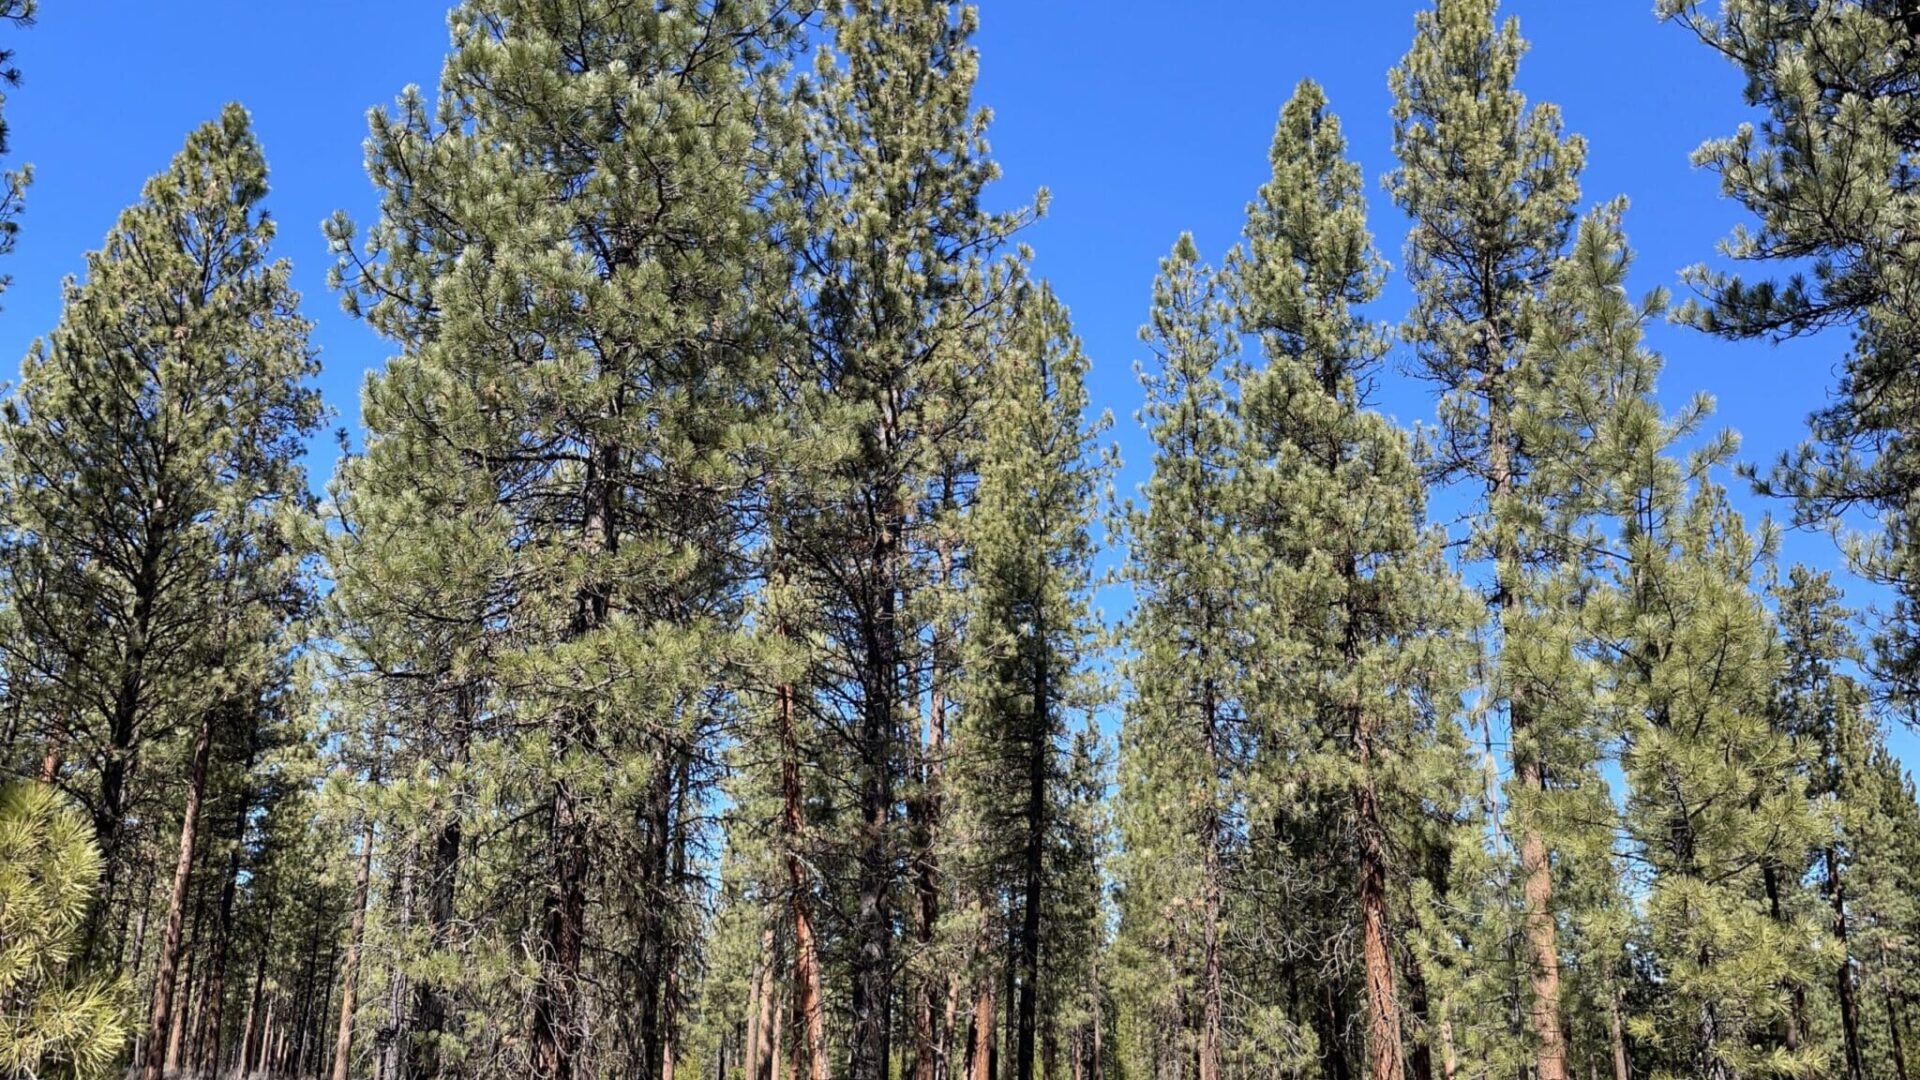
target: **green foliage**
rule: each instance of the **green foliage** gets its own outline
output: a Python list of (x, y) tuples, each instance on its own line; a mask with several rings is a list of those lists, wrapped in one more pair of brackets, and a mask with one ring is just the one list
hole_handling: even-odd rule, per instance
[(108, 1076), (132, 1030), (122, 982), (115, 979), (74, 979), (67, 971), (75, 956), (89, 900), (98, 887), (102, 862), (85, 816), (76, 812), (49, 786), (16, 782), (0, 788), (0, 1076), (25, 1080), (62, 1069), (79, 1078)]
[(1762, 488), (1795, 498), (1799, 523), (1828, 526), (1837, 513), (1856, 506), (1871, 509), (1878, 529), (1847, 544), (1856, 570), (1893, 587), (1897, 600), (1875, 645), (1890, 688), (1910, 702), (1920, 687), (1920, 520), (1916, 520), (1912, 492), (1920, 487), (1920, 457), (1910, 435), (1920, 415), (1920, 377), (1911, 359), (1920, 336), (1920, 312), (1912, 292), (1920, 257), (1912, 239), (1920, 204), (1913, 178), (1914, 128), (1920, 105), (1910, 86), (1920, 67), (1913, 41), (1920, 28), (1920, 9), (1898, 0), (1815, 3), (1804, 0), (1662, 0), (1657, 8), (1727, 58), (1746, 76), (1745, 101), (1762, 113), (1757, 122), (1701, 146), (1694, 159), (1719, 175), (1723, 192), (1744, 205), (1756, 220), (1723, 243), (1723, 254), (1738, 260), (1791, 267), (1774, 280), (1696, 266), (1686, 275), (1703, 297), (1683, 307), (1679, 316), (1708, 332), (1731, 338), (1771, 340), (1843, 326), (1853, 332), (1833, 399), (1809, 417), (1813, 441), (1782, 458)]

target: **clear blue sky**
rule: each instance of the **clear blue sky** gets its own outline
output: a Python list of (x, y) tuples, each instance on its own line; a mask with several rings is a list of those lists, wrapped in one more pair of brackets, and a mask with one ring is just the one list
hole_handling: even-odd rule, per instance
[[(1384, 254), (1398, 264), (1405, 223), (1376, 182), (1391, 165), (1388, 72), (1407, 47), (1418, 0), (1182, 0), (980, 0), (982, 68), (977, 101), (994, 109), (993, 145), (1006, 175), (993, 200), (1017, 204), (1043, 184), (1054, 193), (1050, 215), (1024, 238), (1038, 250), (1037, 267), (1070, 306), (1093, 363), (1093, 401), (1114, 413), (1130, 491), (1149, 456), (1132, 418), (1140, 397), (1132, 371), (1155, 265), (1181, 230), (1192, 230), (1208, 259), (1217, 261), (1237, 236), (1246, 203), (1265, 176), (1267, 143), (1279, 108), (1302, 76), (1322, 81), (1369, 176), (1374, 228)], [(60, 278), (76, 271), (146, 176), (164, 167), (188, 130), (234, 99), (251, 109), (272, 170), (269, 206), (281, 229), (277, 251), (292, 260), (325, 369), (321, 385), (340, 425), (357, 429), (359, 381), (386, 357), (387, 346), (343, 314), (324, 281), (329, 262), (319, 225), (336, 208), (367, 221), (374, 201), (361, 165), (366, 110), (389, 103), (406, 83), (434, 85), (447, 43), (444, 0), (204, 0), (168, 5), (95, 0), (48, 0), (38, 27), (11, 35), (26, 82), (8, 97), (15, 161), (38, 168), (0, 316), (0, 353), (10, 374), (30, 342), (57, 322)], [(1673, 284), (1681, 267), (1714, 256), (1715, 243), (1745, 216), (1688, 157), (1701, 140), (1730, 131), (1744, 118), (1738, 74), (1679, 29), (1656, 21), (1650, 0), (1508, 0), (1534, 47), (1520, 70), (1525, 93), (1561, 105), (1569, 128), (1591, 141), (1584, 202), (1630, 196), (1629, 234), (1639, 252), (1636, 289)], [(1744, 435), (1743, 457), (1765, 461), (1801, 438), (1805, 414), (1825, 396), (1845, 341), (1837, 338), (1778, 347), (1718, 343), (1679, 328), (1659, 327), (1653, 340), (1669, 357), (1662, 393), (1672, 403), (1705, 389), (1719, 398), (1719, 419)], [(1426, 387), (1389, 374), (1380, 404), (1406, 423), (1432, 416)], [(1789, 534), (1785, 558), (1833, 566), (1833, 545), (1821, 535)], [(1397, 321), (1408, 293), (1397, 273), (1376, 317)], [(323, 481), (335, 455), (329, 438), (315, 447), (313, 471)], [(1752, 514), (1772, 509), (1736, 486), (1735, 496)]]

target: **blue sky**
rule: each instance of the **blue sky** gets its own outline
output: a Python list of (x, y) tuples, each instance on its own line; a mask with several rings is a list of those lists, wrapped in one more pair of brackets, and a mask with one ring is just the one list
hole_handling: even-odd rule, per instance
[[(1398, 264), (1405, 224), (1377, 183), (1392, 163), (1387, 72), (1407, 48), (1418, 0), (1159, 0), (980, 0), (982, 69), (977, 99), (994, 110), (993, 145), (1006, 175), (992, 200), (1020, 204), (1043, 184), (1054, 194), (1049, 216), (1023, 237), (1071, 310), (1093, 363), (1093, 402), (1114, 413), (1130, 491), (1150, 456), (1133, 420), (1140, 397), (1132, 370), (1156, 264), (1181, 230), (1191, 230), (1209, 260), (1217, 261), (1237, 237), (1245, 205), (1265, 176), (1267, 145), (1278, 110), (1302, 76), (1322, 82), (1369, 177), (1374, 230), (1386, 257)], [(76, 272), (146, 176), (163, 168), (189, 130), (235, 99), (251, 109), (273, 173), (269, 207), (279, 224), (278, 254), (291, 258), (325, 368), (321, 383), (338, 425), (357, 429), (360, 379), (385, 359), (388, 347), (343, 313), (324, 281), (329, 262), (319, 224), (336, 209), (367, 221), (374, 199), (362, 168), (366, 110), (389, 103), (406, 83), (434, 84), (447, 43), (444, 0), (198, 0), (188, 5), (127, 4), (113, 0), (51, 0), (37, 27), (10, 35), (26, 80), (8, 99), (15, 161), (37, 167), (18, 247), (3, 268), (15, 281), (0, 303), (0, 366), (11, 375), (30, 342), (57, 322), (60, 278)], [(1638, 290), (1676, 284), (1680, 268), (1715, 255), (1715, 243), (1745, 215), (1688, 156), (1703, 139), (1729, 132), (1745, 117), (1738, 74), (1679, 28), (1657, 22), (1650, 0), (1508, 0), (1534, 47), (1521, 68), (1520, 85), (1532, 100), (1553, 100), (1590, 144), (1584, 203), (1628, 195)], [(1662, 396), (1675, 403), (1703, 389), (1718, 397), (1720, 421), (1744, 435), (1743, 457), (1766, 461), (1801, 438), (1806, 413), (1824, 398), (1846, 342), (1837, 337), (1779, 347), (1719, 342), (1663, 325), (1652, 340), (1669, 358)], [(1432, 416), (1427, 387), (1388, 372), (1380, 406), (1409, 424)], [(1834, 547), (1822, 534), (1788, 534), (1785, 558), (1833, 566)], [(1397, 272), (1375, 316), (1397, 321), (1408, 295)], [(312, 464), (318, 481), (332, 469), (331, 438), (318, 441)], [(1752, 514), (1776, 510), (1736, 486), (1735, 497)]]

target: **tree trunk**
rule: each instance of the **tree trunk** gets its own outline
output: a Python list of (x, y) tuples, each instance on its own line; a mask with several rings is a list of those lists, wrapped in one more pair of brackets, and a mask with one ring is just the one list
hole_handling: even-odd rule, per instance
[(971, 1034), (968, 1055), (968, 1080), (995, 1080), (994, 1057), (994, 979), (990, 973), (984, 971), (978, 976), (970, 1029)]
[[(949, 668), (949, 636), (944, 624), (935, 624), (928, 682), (928, 710), (922, 757), (922, 789), (910, 808), (915, 827), (916, 884), (919, 900), (916, 925), (921, 952), (931, 950), (940, 915), (939, 877), (936, 847), (941, 827), (946, 733), (946, 681)], [(945, 1038), (937, 1018), (936, 987), (943, 984), (938, 972), (923, 971), (915, 986), (915, 1040), (913, 1080), (947, 1080), (945, 1069)], [(952, 584), (953, 557), (944, 541), (939, 548), (939, 579), (942, 589)], [(942, 494), (951, 499), (951, 477), (943, 478), (950, 488)], [(944, 1005), (950, 1016), (952, 1005), (950, 996)]]
[[(452, 950), (456, 887), (463, 836), (461, 817), (465, 801), (465, 791), (456, 787), (453, 807), (445, 813), (433, 840), (424, 900), (432, 948), (440, 953)], [(441, 1045), (452, 1010), (449, 990), (438, 977), (422, 979), (413, 991), (413, 1017), (406, 1040), (409, 1075), (420, 1078), (443, 1078)], [(478, 707), (476, 689), (470, 685), (454, 687), (456, 713), (448, 757), (453, 766), (464, 765), (468, 756), (469, 734)]]
[(332, 1080), (348, 1080), (361, 951), (366, 918), (374, 836), (373, 822), (370, 813), (363, 821), (360, 838), (361, 851), (356, 865), (347, 949), (343, 967), (341, 999), (331, 1075)]
[(1202, 824), (1203, 865), (1202, 870), (1202, 1013), (1198, 1055), (1198, 1080), (1220, 1080), (1222, 1009), (1222, 966), (1219, 932), (1220, 913), (1222, 904), (1220, 815), (1212, 788), (1220, 760), (1217, 742), (1217, 710), (1213, 687), (1209, 685), (1206, 692), (1205, 743), (1208, 782)]
[[(890, 585), (884, 586), (878, 599), (880, 611), (867, 631), (867, 662), (859, 737), (861, 808), (859, 867), (853, 937), (851, 1042), (849, 1064), (851, 1080), (886, 1080), (889, 1062), (893, 919), (891, 914), (892, 848), (889, 838), (893, 804), (893, 756), (898, 667), (894, 637), (897, 596)], [(894, 557), (891, 541), (884, 543), (879, 558), (889, 565)]]
[[(108, 716), (108, 743), (100, 771), (100, 792), (94, 815), (95, 836), (100, 848), (103, 869), (100, 886), (89, 906), (81, 952), (81, 967), (91, 967), (102, 941), (107, 909), (118, 883), (122, 860), (121, 843), (127, 808), (127, 789), (146, 691), (145, 671), (158, 589), (162, 545), (150, 542), (142, 548), (139, 567), (132, 580), (134, 598), (125, 656)], [(59, 769), (58, 750), (54, 751), (52, 765), (56, 775)]]
[(772, 977), (776, 959), (774, 953), (777, 938), (770, 924), (763, 930), (750, 988), (744, 1052), (744, 1069), (747, 1080), (770, 1080), (772, 1055), (764, 1051), (773, 1013)]
[(1614, 1080), (1631, 1080), (1630, 1065), (1619, 993), (1616, 988), (1609, 993), (1608, 1008), (1609, 1035), (1612, 1054), (1613, 1076)]
[(1841, 954), (1835, 973), (1835, 986), (1840, 1013), (1846, 1080), (1864, 1080), (1864, 1070), (1860, 1044), (1858, 1003), (1856, 998), (1844, 883), (1840, 874), (1837, 851), (1830, 846), (1824, 850), (1825, 888), (1833, 914), (1832, 923)]
[(196, 969), (203, 950), (202, 930), (204, 922), (206, 899), (205, 890), (195, 891), (194, 912), (189, 931), (182, 939), (182, 951), (186, 958), (185, 970), (180, 977), (170, 1026), (167, 1034), (164, 1073), (171, 1075), (180, 1070), (184, 1036), (188, 1029), (189, 1014), (196, 984)]
[(1024, 813), (1025, 839), (1025, 883), (1019, 957), (1021, 970), (1016, 1065), (1016, 1080), (1034, 1080), (1040, 949), (1047, 824), (1047, 781), (1051, 756), (1051, 707), (1044, 623), (1037, 616), (1034, 635), (1033, 678), (1027, 769), (1027, 799)]
[(1897, 989), (1889, 979), (1883, 999), (1888, 1025), (1892, 1055), (1895, 1072), (1894, 1080), (1908, 1080), (1908, 1076), (1903, 1037), (1896, 1004)]
[(188, 793), (183, 816), (177, 859), (169, 899), (168, 914), (158, 959), (147, 1029), (149, 1033), (140, 1080), (161, 1080), (166, 1062), (165, 1032), (170, 1030), (173, 1018), (175, 984), (181, 950), (185, 910), (197, 838), (198, 819), (205, 788), (213, 734), (214, 711), (210, 708), (202, 717), (193, 752)]
[[(541, 952), (531, 1022), (533, 1074), (539, 1080), (573, 1080), (585, 1025), (580, 978), (584, 953), (589, 865), (588, 824), (584, 802), (569, 776), (557, 777), (550, 795), (549, 828), (550, 873), (542, 914)], [(601, 557), (615, 553), (614, 476), (620, 459), (615, 445), (604, 443), (588, 448), (582, 491), (581, 552), (594, 572)], [(567, 637), (577, 640), (604, 625), (610, 613), (605, 587), (591, 578), (579, 588)], [(556, 719), (554, 760), (562, 766), (574, 750), (591, 743), (590, 705), (570, 702)]]
[(801, 854), (802, 813), (794, 693), (793, 685), (784, 683), (778, 687), (778, 705), (783, 745), (782, 779), (783, 799), (782, 827), (789, 881), (791, 915), (794, 925), (795, 953), (795, 991), (799, 1023), (795, 1042), (796, 1056), (804, 1056), (807, 1080), (828, 1080), (829, 1072), (824, 1025), (822, 977), (809, 908), (810, 871)]
[[(1377, 798), (1369, 776), (1356, 785), (1354, 794), (1359, 845), (1359, 904), (1362, 928), (1363, 962), (1368, 1010), (1367, 1027), (1368, 1080), (1403, 1080), (1405, 1074), (1401, 1040), (1401, 1023), (1387, 929), (1385, 858)], [(1362, 774), (1369, 766), (1370, 736), (1363, 731), (1359, 736)]]

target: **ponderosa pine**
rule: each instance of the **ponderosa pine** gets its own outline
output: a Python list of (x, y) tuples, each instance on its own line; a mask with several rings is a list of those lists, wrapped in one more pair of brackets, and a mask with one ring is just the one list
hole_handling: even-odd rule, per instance
[[(131, 817), (163, 827), (173, 813), (159, 774), (142, 775), (177, 735), (188, 743), (188, 825), (181, 830), (177, 864), (190, 868), (205, 771), (195, 765), (223, 713), (253, 710), (290, 643), (283, 629), (302, 604), (309, 496), (299, 458), (322, 413), (317, 393), (306, 383), (317, 369), (285, 263), (267, 259), (274, 228), (260, 207), (267, 170), (244, 109), (230, 105), (218, 120), (195, 131), (168, 171), (153, 178), (88, 262), (85, 280), (68, 285), (62, 324), (30, 354), (0, 430), (6, 450), (0, 493), (10, 525), (5, 590), (13, 619), (6, 649), (11, 685), (42, 734), (42, 776), (81, 797), (90, 808), (106, 870), (83, 936), (82, 962), (118, 963), (122, 939), (106, 918), (120, 883), (129, 883), (141, 853), (126, 832)], [(156, 1024), (171, 1019), (170, 979), (158, 978), (153, 1009)], [(168, 924), (182, 917), (186, 871), (178, 871)], [(173, 940), (158, 952), (164, 969), (180, 958)]]
[(1405, 1077), (1410, 1040), (1424, 1039), (1403, 1016), (1408, 986), (1398, 928), (1407, 918), (1388, 909), (1411, 853), (1395, 850), (1397, 823), (1419, 818), (1436, 791), (1460, 790), (1465, 746), (1454, 720), (1471, 653), (1472, 601), (1444, 560), (1442, 537), (1424, 522), (1424, 489), (1407, 435), (1368, 407), (1367, 396), (1387, 340), (1358, 310), (1376, 297), (1385, 272), (1366, 227), (1360, 169), (1345, 158), (1344, 138), (1319, 86), (1304, 81), (1282, 111), (1271, 154), (1274, 172), (1249, 213), (1246, 250), (1232, 266), (1240, 326), (1260, 342), (1263, 358), (1242, 377), (1246, 483), (1242, 528), (1258, 551), (1260, 588), (1251, 648), (1262, 660), (1252, 726), (1274, 770), (1266, 789), (1339, 807), (1340, 833), (1351, 838), (1347, 895), (1360, 943), (1359, 978), (1366, 1017), (1366, 1076), (1390, 1080)]
[(1407, 243), (1407, 272), (1415, 290), (1415, 307), (1402, 333), (1413, 347), (1417, 372), (1436, 386), (1441, 429), (1426, 464), (1433, 478), (1477, 482), (1486, 491), (1471, 523), (1470, 551), (1492, 565), (1491, 607), (1500, 642), (1487, 692), (1504, 716), (1512, 744), (1511, 823), (1518, 856), (1532, 1058), (1537, 1080), (1567, 1080), (1569, 1070), (1561, 1002), (1559, 934), (1552, 882), (1554, 849), (1537, 805), (1554, 781), (1542, 749), (1554, 737), (1506, 654), (1531, 604), (1525, 580), (1542, 538), (1528, 534), (1534, 493), (1525, 489), (1530, 463), (1516, 396), (1529, 375), (1523, 312), (1538, 295), (1569, 237), (1585, 148), (1581, 139), (1562, 135), (1559, 113), (1552, 105), (1529, 105), (1513, 84), (1525, 46), (1516, 21), (1498, 22), (1495, 0), (1441, 0), (1418, 17), (1414, 45), (1393, 73), (1396, 169), (1387, 186), (1413, 224)]
[(1756, 221), (1731, 235), (1723, 249), (1733, 259), (1781, 268), (1783, 276), (1755, 278), (1698, 265), (1687, 274), (1702, 298), (1682, 308), (1681, 317), (1707, 332), (1733, 339), (1775, 340), (1843, 327), (1851, 332), (1832, 401), (1810, 414), (1811, 443), (1782, 458), (1762, 488), (1794, 498), (1796, 523), (1826, 526), (1839, 511), (1862, 506), (1875, 512), (1877, 530), (1848, 546), (1856, 570), (1893, 588), (1896, 600), (1875, 644), (1880, 673), (1906, 702), (1920, 700), (1920, 519), (1913, 494), (1919, 487), (1920, 374), (1910, 360), (1920, 339), (1920, 306), (1911, 287), (1920, 267), (1909, 239), (1918, 214), (1912, 160), (1920, 145), (1920, 5), (1911, 0), (1852, 0), (1822, 4), (1803, 0), (1660, 0), (1660, 15), (1689, 29), (1745, 75), (1744, 103), (1762, 112), (1758, 122), (1700, 147), (1694, 160), (1719, 174), (1723, 193), (1744, 205)]
[[(402, 350), (365, 388), (368, 449), (342, 471), (343, 502), (373, 589), (389, 574), (430, 585), (432, 610), (449, 612), (451, 636), (436, 653), (407, 655), (396, 680), (435, 679), (443, 689), (417, 734), (467, 743), (434, 752), (454, 773), (471, 766), (486, 783), (458, 813), (457, 857), (488, 867), (484, 893), (453, 906), (489, 914), (460, 972), (487, 998), (528, 1002), (523, 1027), (498, 1034), (472, 1068), (555, 1079), (616, 1071), (643, 1077), (671, 1076), (692, 928), (688, 852), (700, 842), (697, 806), (713, 780), (708, 755), (727, 707), (725, 659), (740, 649), (738, 582), (724, 571), (739, 557), (738, 497), (749, 481), (738, 447), (764, 359), (749, 298), (778, 266), (756, 209), (760, 129), (754, 72), (790, 28), (781, 5), (720, 1), (672, 8), (604, 2), (570, 6), (508, 0), (461, 5), (436, 101), (411, 91), (374, 119), (368, 166), (383, 203), (363, 260), (343, 223), (334, 229), (349, 304)], [(523, 954), (507, 930), (525, 919), (535, 928)], [(377, 623), (361, 633), (377, 640), (405, 628)], [(376, 619), (418, 615), (386, 604)]]

